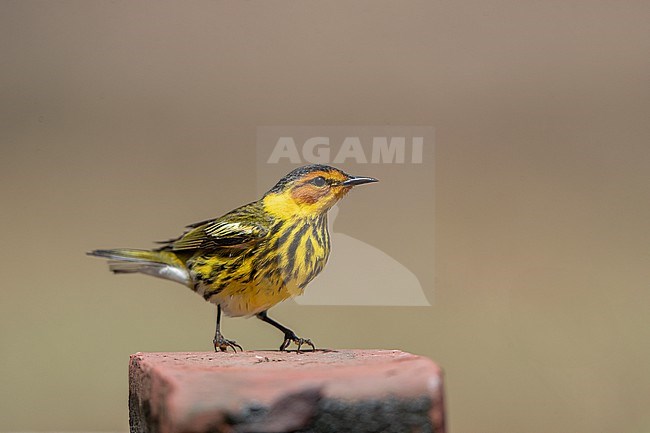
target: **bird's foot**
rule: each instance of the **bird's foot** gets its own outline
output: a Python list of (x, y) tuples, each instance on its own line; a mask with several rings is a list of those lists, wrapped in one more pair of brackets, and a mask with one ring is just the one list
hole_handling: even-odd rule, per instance
[(235, 352), (237, 352), (237, 348), (243, 352), (243, 348), (233, 340), (229, 340), (225, 338), (222, 334), (219, 333), (215, 335), (213, 341), (214, 347), (216, 352), (220, 351), (225, 352), (230, 348)]
[(285, 351), (289, 345), (293, 342), (298, 346), (297, 353), (301, 353), (301, 346), (306, 345), (311, 346), (312, 350), (315, 351), (315, 347), (311, 340), (298, 337), (293, 331), (285, 333), (285, 337), (283, 342), (280, 347), (280, 351)]

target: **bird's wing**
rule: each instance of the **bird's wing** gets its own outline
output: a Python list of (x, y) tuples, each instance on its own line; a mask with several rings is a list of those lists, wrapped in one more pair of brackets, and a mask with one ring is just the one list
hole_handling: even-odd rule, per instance
[(201, 249), (208, 250), (226, 248), (247, 248), (265, 237), (268, 232), (269, 223), (261, 214), (258, 207), (251, 204), (237, 209), (219, 218), (190, 225), (188, 230), (179, 238), (164, 242), (167, 248), (176, 251)]

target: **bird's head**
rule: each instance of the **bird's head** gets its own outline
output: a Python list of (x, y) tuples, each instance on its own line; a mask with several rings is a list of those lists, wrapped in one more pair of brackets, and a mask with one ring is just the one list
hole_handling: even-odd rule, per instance
[(274, 214), (289, 217), (299, 214), (305, 216), (315, 216), (327, 212), (340, 199), (355, 186), (378, 181), (373, 178), (352, 176), (336, 168), (325, 165), (315, 164), (297, 168), (285, 176), (264, 196), (263, 201), (266, 209)]

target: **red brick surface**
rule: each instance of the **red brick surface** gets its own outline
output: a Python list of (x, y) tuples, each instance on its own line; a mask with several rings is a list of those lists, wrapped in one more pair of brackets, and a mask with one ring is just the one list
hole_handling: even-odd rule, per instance
[(193, 353), (138, 353), (131, 356), (130, 369), (130, 403), (131, 431), (136, 432), (177, 433), (202, 432), (414, 432), (444, 432), (444, 415), (441, 371), (430, 359), (394, 350), (341, 350), (298, 353), (269, 351), (234, 353), (197, 352)]

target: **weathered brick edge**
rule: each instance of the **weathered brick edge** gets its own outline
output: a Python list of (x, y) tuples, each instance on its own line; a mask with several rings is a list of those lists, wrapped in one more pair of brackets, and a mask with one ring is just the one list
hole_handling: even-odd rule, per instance
[(131, 433), (241, 433), (284, 432), (303, 433), (335, 432), (358, 433), (366, 432), (399, 433), (426, 432), (445, 433), (445, 421), (441, 370), (429, 359), (398, 351), (383, 351), (341, 350), (299, 354), (274, 352), (214, 353), (139, 353), (131, 355), (129, 374), (129, 403)]

